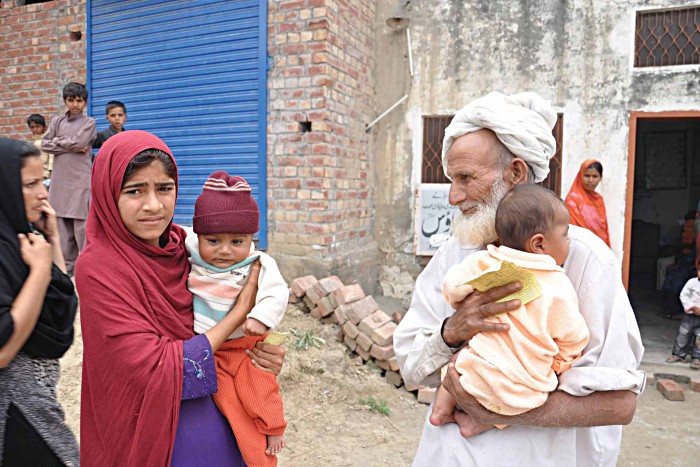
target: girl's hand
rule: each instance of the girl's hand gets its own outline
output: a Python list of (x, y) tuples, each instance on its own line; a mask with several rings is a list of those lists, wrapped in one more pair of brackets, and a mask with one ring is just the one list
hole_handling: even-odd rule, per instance
[(284, 361), (286, 350), (284, 346), (278, 345), (266, 344), (262, 342), (257, 342), (255, 346), (252, 350), (246, 350), (246, 352), (251, 359), (254, 366), (262, 371), (274, 374), (276, 376), (280, 374)]
[(47, 272), (50, 276), (52, 265), (52, 245), (39, 235), (29, 233), (26, 237), (23, 233), (18, 235), (20, 246), (21, 255), (23, 260), (28, 266), (31, 272)]
[(37, 230), (43, 233), (50, 244), (54, 245), (58, 245), (59, 236), (58, 235), (56, 212), (48, 202), (47, 200), (42, 200), (42, 210), (43, 214), (41, 219), (34, 224)]
[(258, 280), (261, 267), (259, 260), (255, 260), (251, 265), (251, 269), (246, 283), (237, 298), (236, 303), (236, 307), (240, 306), (246, 309), (245, 316), (252, 310), (256, 303), (256, 298), (258, 290)]

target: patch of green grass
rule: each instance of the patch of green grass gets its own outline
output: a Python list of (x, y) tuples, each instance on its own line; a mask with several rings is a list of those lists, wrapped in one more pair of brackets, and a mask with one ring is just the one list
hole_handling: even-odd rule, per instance
[(320, 349), (321, 344), (325, 344), (326, 343), (324, 339), (320, 337), (315, 335), (315, 330), (309, 330), (302, 333), (291, 327), (290, 331), (292, 335), (296, 338), (293, 346), (298, 350), (308, 350), (312, 346)]
[(390, 414), (390, 409), (387, 404), (385, 400), (378, 400), (373, 397), (374, 396), (370, 396), (365, 399), (360, 398), (359, 402), (368, 408), (370, 412), (375, 413), (379, 413), (388, 417)]

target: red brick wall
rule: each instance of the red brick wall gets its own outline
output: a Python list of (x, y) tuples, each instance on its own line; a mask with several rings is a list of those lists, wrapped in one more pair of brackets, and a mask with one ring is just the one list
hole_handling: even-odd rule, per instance
[[(344, 280), (358, 279), (350, 263), (361, 269), (375, 261), (376, 247), (372, 238), (372, 185), (371, 140), (363, 128), (374, 117), (373, 96), (373, 55), (375, 0), (270, 0), (268, 21), (268, 52), (272, 59), (269, 81), (268, 156), (269, 239), (270, 251), (284, 256), (283, 269), (290, 275), (297, 271), (310, 271), (321, 275), (329, 273), (345, 275)], [(311, 122), (311, 132), (301, 132), (300, 122)], [(370, 272), (365, 279), (371, 291), (373, 286)]]
[[(0, 135), (26, 140), (30, 134), (26, 124), (27, 117), (33, 113), (43, 114), (48, 123), (53, 116), (63, 111), (61, 88), (70, 81), (85, 83), (86, 76), (85, 9), (85, 0), (60, 0), (25, 6), (16, 6), (19, 1), (1, 1), (0, 16), (0, 100)], [(81, 40), (71, 40), (71, 32), (81, 32)]]
[[(375, 0), (268, 0), (268, 53), (271, 58), (268, 86), (268, 187), (269, 251), (282, 259), (281, 267), (287, 277), (313, 273), (319, 275), (338, 274), (348, 283), (353, 282), (360, 271), (364, 288), (371, 292), (375, 285), (377, 248), (373, 238), (372, 143), (364, 128), (375, 116), (373, 66)], [(14, 1), (1, 1), (0, 20), (0, 134), (21, 138), (29, 137), (25, 119), (32, 113), (41, 113), (48, 119), (64, 110), (60, 90), (68, 81), (86, 82), (85, 0), (61, 0), (21, 7)], [(311, 122), (311, 131), (302, 133), (299, 122)], [(82, 32), (82, 39), (74, 41), (70, 32)]]

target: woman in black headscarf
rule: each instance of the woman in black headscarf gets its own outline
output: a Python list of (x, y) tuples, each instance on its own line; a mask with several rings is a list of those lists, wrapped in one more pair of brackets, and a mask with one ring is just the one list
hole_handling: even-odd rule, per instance
[(66, 274), (56, 223), (55, 212), (47, 202), (47, 191), (43, 184), (43, 166), (39, 151), (33, 145), (6, 138), (0, 138), (0, 263), (0, 466), (34, 465), (49, 466), (78, 465), (78, 447), (74, 436), (65, 423), (62, 409), (56, 397), (56, 386), (59, 374), (59, 359), (73, 342), (73, 323), (77, 307), (77, 300), (72, 282)]

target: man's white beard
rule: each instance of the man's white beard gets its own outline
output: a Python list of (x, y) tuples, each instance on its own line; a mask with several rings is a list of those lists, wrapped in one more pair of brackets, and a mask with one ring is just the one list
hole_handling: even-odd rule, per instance
[[(495, 224), (496, 210), (501, 200), (510, 189), (500, 176), (496, 181), (492, 187), (491, 192), (488, 198), (484, 203), (478, 202), (466, 202), (459, 205), (459, 210), (455, 213), (452, 226), (454, 235), (461, 244), (468, 245), (482, 245), (490, 243), (497, 239)], [(476, 206), (476, 212), (467, 215), (462, 212), (467, 209)]]

